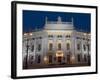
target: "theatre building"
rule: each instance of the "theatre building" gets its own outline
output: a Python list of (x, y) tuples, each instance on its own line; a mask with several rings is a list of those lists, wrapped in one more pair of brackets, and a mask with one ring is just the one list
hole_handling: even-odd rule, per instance
[(90, 65), (90, 58), (91, 52), (90, 48), (91, 44), (91, 36), (90, 32), (85, 32), (78, 30), (76, 30), (73, 22), (73, 18), (71, 22), (66, 22), (61, 20), (61, 16), (60, 18), (59, 16), (57, 21), (48, 21), (46, 17), (44, 28), (43, 26), (43, 29), (36, 29), (30, 32), (24, 33), (23, 34), (23, 47), (22, 52), (23, 62), (23, 66), (28, 65), (28, 66), (41, 65), (59, 65), (63, 65), (80, 64), (84, 64)]

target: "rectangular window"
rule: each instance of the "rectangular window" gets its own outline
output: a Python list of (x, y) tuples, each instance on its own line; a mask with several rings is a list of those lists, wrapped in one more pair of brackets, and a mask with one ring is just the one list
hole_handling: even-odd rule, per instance
[(86, 46), (84, 44), (83, 47), (84, 51), (86, 51)]
[(67, 50), (70, 50), (70, 44), (68, 42), (66, 45)]
[(35, 51), (34, 50), (34, 45), (32, 45), (31, 48), (31, 52)]
[(87, 44), (88, 51), (90, 51), (90, 46), (91, 45)]
[(58, 46), (58, 50), (61, 50), (61, 43), (59, 43)]
[(77, 44), (77, 50), (80, 50), (80, 44)]
[(41, 44), (38, 44), (38, 51), (41, 51)]

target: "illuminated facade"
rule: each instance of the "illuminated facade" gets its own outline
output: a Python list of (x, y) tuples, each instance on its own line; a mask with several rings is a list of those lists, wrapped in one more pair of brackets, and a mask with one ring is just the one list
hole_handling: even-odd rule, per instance
[[(23, 36), (23, 48), (22, 52), (23, 58), (23, 66), (27, 65), (25, 64), (26, 60), (28, 63), (28, 65), (34, 65), (34, 64), (38, 65), (42, 64), (46, 65), (51, 64), (87, 64), (90, 59), (90, 53), (91, 49), (90, 51), (91, 41), (91, 34), (89, 33), (84, 32), (75, 30), (73, 22), (73, 18), (71, 22), (63, 22), (61, 19), (61, 17), (58, 17), (58, 21), (52, 22), (53, 21), (48, 21), (46, 17), (46, 19), (44, 27), (44, 29), (40, 30), (37, 29), (33, 31), (28, 33), (24, 33)], [(27, 59), (26, 58), (27, 56)]]

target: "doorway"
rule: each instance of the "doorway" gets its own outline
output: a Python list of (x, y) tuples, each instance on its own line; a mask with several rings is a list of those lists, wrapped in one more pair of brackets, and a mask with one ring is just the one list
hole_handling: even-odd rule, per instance
[(60, 55), (58, 58), (58, 63), (61, 63), (62, 61), (62, 57)]
[(52, 63), (52, 55), (49, 55), (49, 63)]
[(56, 59), (57, 63), (61, 64), (62, 62), (63, 64), (63, 57), (64, 55), (62, 51), (57, 51), (56, 55)]
[(70, 64), (70, 55), (67, 55), (67, 63)]

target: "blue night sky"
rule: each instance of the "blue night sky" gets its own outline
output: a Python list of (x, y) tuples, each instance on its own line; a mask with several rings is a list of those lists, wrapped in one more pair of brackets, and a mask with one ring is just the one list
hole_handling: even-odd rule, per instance
[(41, 11), (37, 11), (23, 10), (23, 32), (29, 32), (27, 31), (33, 30), (37, 28), (38, 29), (43, 29), (45, 22), (45, 17), (48, 17), (48, 21), (57, 21), (59, 15), (62, 19), (62, 21), (68, 22), (66, 21), (71, 22), (72, 17), (74, 21), (74, 26), (76, 30), (81, 30), (86, 32), (90, 32), (91, 24), (90, 19), (91, 21), (91, 15), (86, 13), (76, 13), (62, 12), (55, 12)]

